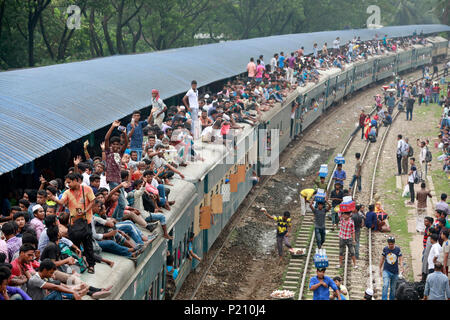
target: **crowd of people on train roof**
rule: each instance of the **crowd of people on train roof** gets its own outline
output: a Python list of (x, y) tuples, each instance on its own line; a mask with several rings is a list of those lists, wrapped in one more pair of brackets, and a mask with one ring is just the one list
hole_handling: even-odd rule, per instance
[[(76, 156), (65, 177), (56, 177), (48, 173), (41, 176), (39, 189), (14, 190), (1, 202), (0, 277), (0, 300), (13, 299), (47, 299), (51, 300), (80, 299), (87, 294), (96, 300), (111, 295), (111, 287), (97, 288), (78, 280), (76, 286), (67, 285), (82, 272), (95, 273), (95, 264), (104, 263), (113, 268), (114, 262), (103, 257), (102, 250), (134, 260), (160, 236), (170, 240), (172, 237), (166, 227), (166, 219), (175, 201), (170, 189), (174, 177), (184, 180), (183, 169), (189, 162), (205, 160), (195, 151), (194, 142), (201, 138), (203, 142), (226, 142), (233, 129), (242, 129), (242, 122), (253, 126), (259, 121), (262, 114), (284, 100), (292, 90), (309, 82), (317, 82), (322, 71), (332, 67), (344, 69), (346, 64), (377, 54), (390, 52), (426, 41), (422, 36), (390, 39), (386, 37), (363, 42), (358, 38), (341, 45), (339, 37), (334, 41), (330, 49), (324, 44), (321, 50), (315, 45), (313, 54), (305, 55), (303, 46), (295, 52), (275, 54), (268, 65), (261, 55), (255, 64), (253, 57), (247, 67), (248, 77), (227, 82), (220, 92), (200, 94), (195, 79), (182, 100), (182, 105), (167, 107), (156, 89), (152, 89), (150, 98), (151, 112), (145, 120), (140, 111), (133, 112), (131, 121), (125, 125), (117, 120), (113, 122), (101, 144), (101, 154), (88, 154), (88, 140), (84, 144), (84, 154)], [(189, 258), (201, 260), (192, 249), (193, 234), (189, 240)], [(170, 263), (174, 257), (168, 256), (168, 270), (171, 277), (177, 277)]]

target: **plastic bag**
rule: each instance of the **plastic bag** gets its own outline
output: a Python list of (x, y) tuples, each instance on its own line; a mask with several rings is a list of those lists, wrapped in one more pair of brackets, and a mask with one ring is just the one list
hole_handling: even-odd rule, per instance
[(402, 197), (408, 198), (409, 197), (410, 197), (409, 185), (405, 185), (402, 195)]

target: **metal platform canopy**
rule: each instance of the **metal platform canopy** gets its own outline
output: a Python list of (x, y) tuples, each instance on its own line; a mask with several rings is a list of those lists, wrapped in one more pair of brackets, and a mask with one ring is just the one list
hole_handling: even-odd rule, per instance
[(78, 62), (4, 72), (0, 73), (0, 176), (88, 134), (130, 114), (134, 109), (142, 109), (150, 104), (151, 88), (160, 89), (161, 98), (165, 99), (187, 91), (190, 87), (191, 80), (196, 79), (200, 87), (244, 72), (249, 59), (263, 54), (267, 64), (275, 52), (283, 51), (287, 54), (301, 46), (305, 47), (306, 53), (311, 53), (314, 41), (321, 46), (326, 41), (331, 48), (334, 39), (339, 35), (342, 44), (356, 36), (360, 36), (362, 40), (371, 39), (377, 34), (380, 39), (386, 34), (390, 37), (405, 36), (423, 32), (425, 34), (450, 31), (450, 27), (445, 25), (413, 25), (371, 29), (346, 30), (284, 35), (233, 41), (140, 54), (114, 56)]

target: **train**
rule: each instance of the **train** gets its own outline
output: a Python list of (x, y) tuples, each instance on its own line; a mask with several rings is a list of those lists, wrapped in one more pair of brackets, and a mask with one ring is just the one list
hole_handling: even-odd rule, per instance
[[(291, 92), (282, 102), (262, 115), (262, 119), (254, 128), (247, 124), (242, 124), (245, 128), (237, 135), (235, 153), (221, 144), (208, 144), (195, 141), (195, 149), (205, 160), (191, 163), (186, 167), (179, 169), (186, 179), (172, 179), (170, 199), (176, 201), (169, 212), (165, 212), (167, 229), (174, 240), (168, 240), (160, 236), (139, 257), (136, 261), (108, 253), (101, 254), (115, 263), (114, 268), (101, 264), (96, 265), (96, 274), (83, 273), (80, 278), (91, 285), (99, 287), (113, 285), (112, 294), (108, 299), (137, 300), (165, 300), (166, 278), (165, 274), (167, 251), (174, 257), (174, 267), (180, 271), (175, 281), (177, 294), (188, 275), (198, 266), (198, 260), (188, 260), (189, 234), (194, 233), (192, 245), (193, 251), (202, 257), (208, 252), (253, 186), (252, 176), (272, 174), (277, 171), (278, 153), (272, 151), (278, 149), (280, 154), (295, 137), (302, 133), (330, 109), (332, 105), (340, 103), (344, 97), (369, 85), (390, 77), (397, 73), (406, 72), (446, 58), (448, 49), (448, 40), (443, 37), (428, 37), (425, 45), (414, 45), (407, 50), (398, 49), (395, 53), (389, 52), (381, 56), (372, 56), (367, 59), (346, 65), (345, 70), (334, 68), (322, 72), (319, 83), (310, 83)], [(292, 114), (292, 105), (296, 100), (301, 106)], [(313, 98), (319, 103), (319, 108), (312, 108)]]

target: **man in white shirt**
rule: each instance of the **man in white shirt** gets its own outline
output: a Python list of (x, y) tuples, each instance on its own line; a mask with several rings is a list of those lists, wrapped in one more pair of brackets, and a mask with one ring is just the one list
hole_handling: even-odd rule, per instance
[(340, 47), (340, 38), (338, 37), (333, 41), (333, 45), (334, 53), (335, 55), (339, 53), (340, 49), (339, 51)]
[(278, 55), (277, 52), (271, 60), (270, 63), (271, 68), (270, 73), (272, 73), (276, 70), (278, 58)]
[(199, 110), (197, 83), (194, 79), (191, 83), (191, 88), (186, 94), (183, 98), (182, 101), (186, 108), (186, 110), (190, 112), (192, 121), (191, 130), (192, 133), (194, 137), (194, 139), (197, 139), (199, 134), (195, 134), (198, 129), (196, 131), (196, 128), (200, 125), (199, 121), (198, 108)]
[(403, 138), (401, 134), (399, 134), (397, 140), (398, 140), (397, 145), (397, 150), (396, 154), (397, 158), (397, 162), (398, 174), (396, 175), (400, 176), (402, 173), (402, 168), (401, 164), (402, 158), (404, 151), (405, 148), (404, 143), (405, 143), (402, 138)]
[(434, 272), (434, 265), (438, 260), (439, 259), (441, 254), (442, 248), (438, 241), (438, 239), (439, 235), (437, 233), (433, 233), (428, 237), (430, 237), (431, 247), (428, 257), (428, 267), (429, 271), (428, 274), (430, 274)]
[(424, 178), (425, 180), (427, 173), (427, 166), (426, 159), (427, 147), (425, 141), (419, 142), (419, 139), (417, 139), (417, 145), (421, 148), (420, 151), (419, 160), (421, 165), (421, 169), (422, 175)]
[(221, 124), (221, 120), (216, 120), (212, 126), (209, 126), (205, 128), (202, 132), (202, 141), (205, 142), (214, 142), (218, 140), (222, 137), (220, 133)]

